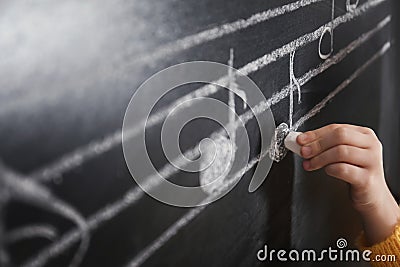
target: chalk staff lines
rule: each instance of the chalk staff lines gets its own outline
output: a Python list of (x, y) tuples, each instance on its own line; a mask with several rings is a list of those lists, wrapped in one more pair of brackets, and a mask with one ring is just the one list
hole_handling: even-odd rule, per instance
[[(184, 227), (188, 224), (209, 205), (203, 205), (192, 209), (177, 221), (170, 227), (161, 235), (149, 246), (140, 252), (127, 266), (132, 267), (139, 266), (148, 259), (151, 255), (165, 244), (171, 238), (177, 234), (180, 229)], [(254, 158), (243, 168), (236, 173), (231, 178), (227, 179), (221, 188), (211, 194), (201, 202), (206, 204), (211, 199), (227, 189), (231, 185), (236, 183), (242, 176), (255, 166), (256, 162), (257, 163), (269, 153), (265, 152)]]
[(254, 14), (247, 18), (224, 24), (200, 32), (166, 44), (159, 47), (151, 53), (147, 53), (142, 56), (137, 57), (133, 62), (128, 63), (128, 65), (142, 63), (152, 63), (156, 61), (173, 55), (196, 46), (215, 40), (226, 35), (231, 34), (277, 17), (295, 11), (299, 9), (318, 2), (325, 1), (323, 0), (301, 0)]
[[(103, 73), (111, 73), (118, 76), (120, 78), (126, 76), (126, 68), (132, 65), (142, 64), (143, 65), (150, 65), (159, 60), (165, 58), (194, 47), (217, 39), (224, 36), (247, 28), (269, 20), (279, 16), (293, 12), (307, 6), (325, 0), (300, 0), (298, 1), (257, 13), (245, 19), (241, 19), (214, 27), (192, 35), (187, 36), (172, 42), (162, 45), (151, 52), (139, 55), (135, 55), (134, 59), (126, 64), (121, 66), (119, 70), (114, 74), (115, 69), (110, 70), (108, 65), (104, 67)], [(32, 101), (32, 99), (23, 98), (17, 103), (6, 107), (6, 111)], [(58, 97), (57, 93), (50, 96), (53, 99)], [(118, 62), (122, 59), (118, 57), (113, 61)], [(0, 114), (4, 112), (2, 107)], [(128, 57), (130, 52), (128, 52)]]
[[(184, 227), (187, 225), (209, 205), (205, 205), (194, 208), (187, 213), (177, 221), (158, 237), (154, 242), (139, 253), (130, 263), (125, 266), (129, 267), (134, 267), (139, 266), (155, 253), (160, 248), (174, 236)], [(369, 66), (376, 60), (386, 53), (390, 47), (390, 43), (388, 41), (381, 49), (366, 62), (353, 73), (349, 78), (344, 81), (333, 91), (310, 111), (310, 112), (303, 116), (300, 120), (296, 122), (293, 128), (296, 129), (302, 125), (306, 121), (315, 115), (337, 94), (345, 88), (364, 71)], [(250, 161), (244, 170), (234, 175), (224, 187), (225, 188), (240, 179), (243, 173), (249, 171), (258, 162), (268, 154), (264, 152)], [(222, 192), (220, 190), (216, 193)]]
[[(64, 173), (74, 169), (89, 160), (97, 156), (110, 150), (120, 144), (122, 139), (122, 130), (118, 130), (102, 139), (93, 141), (86, 145), (66, 154), (54, 162), (34, 172), (29, 176), (38, 181), (48, 181), (54, 178), (60, 177)], [(304, 35), (294, 40), (255, 60), (250, 62), (238, 69), (239, 73), (246, 75), (256, 72), (281, 58), (286, 56), (304, 46), (319, 39), (326, 27), (332, 27), (332, 30), (342, 24), (348, 22), (387, 0), (369, 0), (350, 13), (347, 13), (320, 27), (314, 31)], [(127, 138), (134, 138), (144, 126), (150, 128), (161, 123), (166, 116), (179, 104), (182, 107), (187, 107), (191, 99), (199, 97), (205, 97), (213, 94), (221, 89), (213, 84), (209, 84), (199, 88), (192, 92), (174, 101), (167, 107), (154, 114), (146, 121), (145, 119), (139, 123), (138, 127), (125, 134)], [(228, 82), (229, 78), (227, 75), (220, 78), (219, 83), (223, 83)]]
[[(139, 266), (149, 258), (171, 238), (177, 234), (179, 230), (187, 225), (199, 214), (207, 207), (206, 205), (198, 207), (192, 209), (171, 226), (163, 233), (150, 245), (140, 252), (127, 266), (130, 267), (134, 267)], [(387, 52), (390, 47), (390, 43), (388, 41), (381, 49), (359, 68), (347, 79), (343, 82), (333, 91), (310, 111), (310, 112), (303, 116), (300, 120), (296, 122), (293, 128), (296, 129), (302, 125), (306, 121), (315, 115), (337, 94), (344, 89), (355, 79), (369, 66), (375, 61)], [(268, 154), (265, 152), (259, 156), (252, 159), (243, 171), (244, 172), (248, 171), (258, 162)], [(225, 188), (236, 181), (241, 178), (242, 172), (233, 176), (224, 187)]]
[(340, 92), (344, 89), (364, 71), (369, 66), (376, 60), (383, 55), (389, 50), (391, 46), (390, 42), (386, 42), (380, 50), (375, 54), (365, 63), (359, 68), (347, 79), (340, 84), (336, 89), (331, 92), (320, 102), (306, 114), (303, 116), (293, 125), (292, 130), (296, 131), (302, 125), (308, 120), (320, 112), (320, 110), (326, 106), (329, 102), (331, 100)]
[[(391, 21), (391, 17), (387, 16), (372, 29), (366, 32), (330, 58), (326, 60), (316, 68), (310, 70), (298, 79), (300, 85), (302, 86), (308, 82), (314, 77), (328, 69), (330, 67), (340, 62), (350, 53), (364, 43), (383, 28)], [(100, 225), (116, 216), (125, 209), (138, 201), (145, 193), (139, 187), (135, 187), (127, 192), (122, 199), (108, 205), (88, 218), (87, 224), (90, 231), (97, 229)], [(79, 239), (79, 229), (74, 229), (63, 236), (58, 242), (53, 244), (39, 254), (24, 266), (41, 266), (49, 259), (58, 255), (67, 249)], [(245, 123), (252, 119), (255, 115), (263, 112), (289, 95), (290, 87), (289, 83), (265, 102), (261, 102), (253, 108), (254, 115), (250, 110), (240, 115), (240, 119)], [(160, 170), (161, 177), (169, 177), (178, 171), (172, 164), (168, 164)], [(156, 174), (147, 178), (146, 187), (151, 188), (157, 186), (159, 179), (156, 179), (158, 174)], [(198, 154), (198, 149), (194, 148), (184, 153), (186, 158), (191, 158)], [(221, 130), (212, 134), (224, 134)]]

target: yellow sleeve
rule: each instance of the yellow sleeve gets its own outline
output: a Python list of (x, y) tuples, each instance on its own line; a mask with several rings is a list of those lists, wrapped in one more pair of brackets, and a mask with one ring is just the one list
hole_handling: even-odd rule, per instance
[[(369, 255), (371, 266), (376, 267), (400, 267), (400, 222), (396, 227), (392, 235), (385, 240), (379, 243), (372, 246), (368, 246), (363, 232), (361, 234), (358, 238), (356, 242), (357, 247), (362, 251), (369, 250), (372, 252), (370, 256)], [(382, 260), (387, 259), (384, 261)]]

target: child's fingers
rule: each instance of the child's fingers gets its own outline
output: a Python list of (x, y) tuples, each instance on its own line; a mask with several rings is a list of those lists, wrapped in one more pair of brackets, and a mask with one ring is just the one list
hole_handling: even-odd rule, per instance
[(361, 167), (346, 163), (338, 162), (340, 163), (335, 163), (327, 165), (325, 168), (325, 172), (329, 175), (342, 180), (349, 183), (350, 184), (355, 185), (359, 183), (359, 179), (364, 176), (364, 171)]
[(305, 132), (299, 135), (296, 140), (299, 145), (305, 145), (309, 143), (313, 142), (318, 139), (322, 136), (337, 128), (338, 127), (334, 124), (330, 124), (330, 125), (325, 126), (315, 130)]
[(366, 135), (355, 129), (347, 127), (339, 127), (324, 133), (318, 137), (319, 138), (312, 142), (302, 146), (301, 151), (301, 156), (307, 159), (314, 157), (335, 146), (342, 145), (347, 145), (362, 148), (368, 148), (371, 143), (370, 136)]
[(308, 171), (316, 170), (326, 166), (330, 164), (342, 162), (362, 167), (368, 166), (371, 161), (371, 157), (367, 150), (353, 146), (345, 145), (339, 145), (331, 148), (310, 159), (303, 162), (304, 169)]
[(346, 131), (353, 131), (371, 135), (373, 132), (371, 129), (364, 127), (354, 125), (346, 124), (332, 124), (310, 131), (308, 131), (298, 136), (296, 141), (301, 145), (305, 145), (309, 143), (313, 142), (328, 134), (333, 132), (337, 132), (339, 135), (341, 131), (345, 132)]

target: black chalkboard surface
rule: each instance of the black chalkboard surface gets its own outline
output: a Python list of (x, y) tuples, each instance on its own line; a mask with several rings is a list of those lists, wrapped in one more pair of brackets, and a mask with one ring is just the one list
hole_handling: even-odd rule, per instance
[[(349, 123), (372, 127), (383, 141), (385, 168), (388, 182), (394, 194), (399, 194), (400, 119), (398, 106), (400, 77), (396, 73), (400, 56), (398, 46), (398, 2), (387, 0), (272, 0), (268, 1), (174, 0), (48, 1), (17, 1), (5, 0), (0, 2), (0, 138), (0, 266), (285, 266), (368, 266), (362, 262), (319, 261), (281, 262), (276, 259), (260, 261), (256, 253), (266, 245), (271, 249), (323, 249), (337, 246), (337, 240), (348, 241), (347, 248), (354, 248), (354, 240), (361, 230), (360, 220), (350, 206), (347, 185), (326, 175), (323, 171), (305, 172), (301, 166), (302, 159), (289, 152), (280, 162), (275, 162), (262, 186), (251, 194), (248, 189), (254, 168), (248, 170), (230, 193), (210, 204), (192, 208), (176, 207), (159, 202), (146, 194), (134, 182), (126, 164), (121, 143), (123, 118), (130, 99), (140, 85), (155, 73), (175, 64), (191, 61), (211, 61), (230, 65), (248, 75), (258, 86), (269, 103), (276, 125), (291, 122), (300, 132), (333, 123)], [(192, 121), (181, 131), (180, 142), (183, 152), (221, 127), (206, 120)], [(146, 132), (147, 148), (155, 166), (160, 169), (169, 163), (160, 149), (161, 120)], [(174, 90), (157, 103), (154, 114), (202, 86), (195, 84)], [(257, 122), (250, 120), (246, 125), (250, 141), (250, 159), (256, 159), (260, 153), (260, 133)], [(180, 171), (168, 178), (177, 184), (193, 186), (198, 185), (199, 174)], [(288, 94), (278, 94), (292, 82), (294, 97), (292, 114)], [(220, 90), (209, 96), (228, 103), (227, 92)], [(242, 108), (237, 108), (238, 115), (243, 114)]]

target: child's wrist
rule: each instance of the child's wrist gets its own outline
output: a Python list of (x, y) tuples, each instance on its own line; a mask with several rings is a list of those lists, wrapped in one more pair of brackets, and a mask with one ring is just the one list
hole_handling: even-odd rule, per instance
[(391, 194), (389, 190), (386, 192), (380, 200), (374, 203), (367, 208), (369, 209), (364, 209), (360, 212), (363, 222), (365, 235), (367, 240), (370, 245), (376, 244), (384, 240), (392, 234), (396, 226), (400, 221), (400, 209), (398, 205)]

